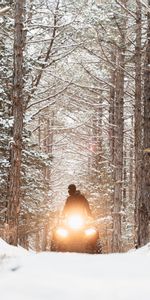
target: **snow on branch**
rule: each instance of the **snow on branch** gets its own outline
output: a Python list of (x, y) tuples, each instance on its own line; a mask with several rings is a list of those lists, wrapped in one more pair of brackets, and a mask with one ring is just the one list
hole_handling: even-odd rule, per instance
[(136, 19), (136, 15), (132, 12), (130, 11), (132, 10), (130, 10), (124, 5), (119, 1), (117, 0), (115, 0), (118, 5), (119, 5), (129, 14), (135, 19)]
[(0, 16), (4, 15), (6, 13), (10, 10), (10, 7), (7, 6), (1, 9), (0, 10)]
[(150, 148), (145, 148), (144, 151), (144, 153), (150, 153)]
[(0, 211), (0, 215), (4, 214), (7, 210), (7, 208), (5, 208)]
[[(63, 89), (52, 95), (47, 97), (44, 99), (42, 99), (30, 104), (27, 108), (28, 109), (35, 105), (40, 103), (43, 102), (48, 101), (53, 98), (54, 98), (62, 93), (70, 86), (71, 82), (69, 82), (69, 84), (63, 88)], [(53, 102), (49, 104), (49, 106), (55, 103), (53, 103)]]
[(144, 7), (150, 12), (150, 10), (148, 6), (149, 5), (145, 5), (147, 4), (145, 3), (141, 0), (140, 1), (141, 5)]

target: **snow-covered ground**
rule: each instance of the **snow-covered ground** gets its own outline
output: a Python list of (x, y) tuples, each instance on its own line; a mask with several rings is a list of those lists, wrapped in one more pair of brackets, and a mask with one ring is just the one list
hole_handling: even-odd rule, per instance
[(4, 241), (0, 240), (0, 300), (150, 300), (150, 244), (136, 251), (132, 251), (125, 254), (95, 255), (68, 253), (53, 253), (45, 252), (37, 254), (23, 249), (7, 245)]

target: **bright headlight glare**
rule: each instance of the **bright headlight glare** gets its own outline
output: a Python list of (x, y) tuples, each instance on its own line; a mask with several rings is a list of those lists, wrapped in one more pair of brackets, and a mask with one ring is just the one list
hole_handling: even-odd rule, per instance
[(68, 233), (66, 229), (62, 228), (58, 228), (56, 232), (59, 236), (64, 237), (64, 238), (68, 236)]
[(88, 236), (94, 235), (96, 232), (97, 231), (93, 228), (90, 228), (85, 230), (85, 234)]
[(79, 215), (72, 215), (74, 216), (71, 216), (68, 218), (68, 222), (67, 222), (70, 228), (77, 230), (83, 227), (84, 223), (84, 219)]

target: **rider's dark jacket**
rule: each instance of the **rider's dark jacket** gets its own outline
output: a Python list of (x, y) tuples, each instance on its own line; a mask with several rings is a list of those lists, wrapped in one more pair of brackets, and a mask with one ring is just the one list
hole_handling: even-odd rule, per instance
[(76, 191), (75, 194), (69, 196), (66, 201), (63, 211), (64, 216), (72, 214), (76, 214), (80, 213), (81, 214), (91, 216), (91, 212), (88, 201), (87, 200), (80, 192), (81, 191)]

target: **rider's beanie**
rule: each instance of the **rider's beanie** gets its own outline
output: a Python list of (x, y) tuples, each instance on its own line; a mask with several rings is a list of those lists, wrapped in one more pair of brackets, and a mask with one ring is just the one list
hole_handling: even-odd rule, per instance
[(68, 191), (70, 195), (73, 195), (76, 191), (76, 186), (74, 184), (70, 184), (68, 187)]

